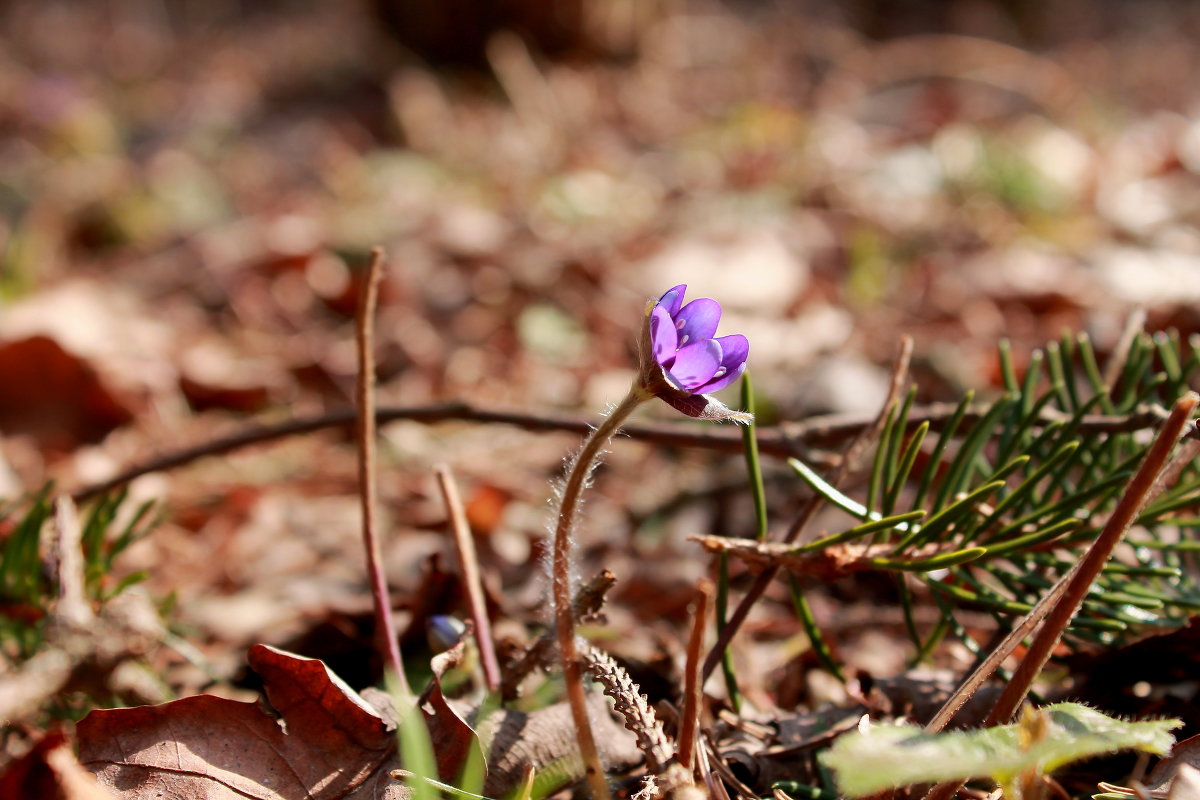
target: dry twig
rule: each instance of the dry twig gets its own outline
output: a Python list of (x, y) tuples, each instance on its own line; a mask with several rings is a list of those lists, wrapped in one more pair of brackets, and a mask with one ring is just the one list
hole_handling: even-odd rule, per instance
[(475, 635), (479, 650), (486, 684), (489, 691), (495, 691), (500, 685), (500, 673), (495, 651), (474, 542), (462, 503), (450, 469), (447, 465), (437, 465), (434, 471), (447, 509), (466, 593)]
[(373, 347), (374, 314), (385, 255), (380, 247), (372, 251), (367, 275), (359, 301), (356, 320), (356, 339), (359, 363), (358, 388), (358, 448), (362, 530), (377, 624), (376, 633), (385, 663), (394, 674), (401, 692), (406, 696), (411, 694), (404, 669), (394, 622), (386, 579), (383, 570), (381, 552), (376, 522), (377, 496), (375, 437), (376, 425), (374, 392), (375, 366)]
[(678, 761), (691, 776), (695, 764), (702, 696), (702, 680), (699, 674), (701, 665), (704, 632), (707, 621), (707, 612), (714, 593), (712, 581), (705, 579), (698, 584), (691, 631), (687, 648), (684, 691), (677, 754)]
[[(79, 503), (118, 488), (144, 475), (182, 467), (203, 458), (230, 453), (253, 446), (328, 429), (347, 428), (357, 425), (357, 409), (345, 409), (271, 425), (258, 425), (235, 434), (155, 456), (108, 479), (76, 488), (71, 497)], [(878, 416), (846, 415), (827, 415), (756, 430), (760, 453), (779, 458), (799, 457), (812, 464), (835, 464), (844, 461), (839, 456), (832, 463), (829, 455), (815, 448), (839, 447), (846, 439), (858, 436), (875, 424)], [(375, 413), (377, 425), (403, 420), (432, 424), (453, 421), (508, 425), (532, 432), (559, 431), (587, 434), (593, 425), (585, 418), (567, 415), (517, 413), (484, 409), (462, 401), (422, 406), (378, 408)], [(696, 429), (686, 423), (634, 424), (622, 427), (622, 436), (667, 447), (704, 449), (727, 453), (740, 453), (743, 447), (740, 433), (718, 428)], [(1157, 406), (1144, 406), (1127, 415), (1085, 415), (1076, 425), (1080, 432), (1130, 432), (1155, 427), (1167, 417), (1167, 410)], [(957, 404), (937, 403), (913, 407), (908, 420), (909, 430), (928, 420), (932, 430), (937, 430), (956, 414)], [(1041, 425), (1064, 421), (1063, 414), (1047, 408), (1038, 416)], [(964, 425), (978, 420), (987, 409), (973, 406), (963, 416)]]

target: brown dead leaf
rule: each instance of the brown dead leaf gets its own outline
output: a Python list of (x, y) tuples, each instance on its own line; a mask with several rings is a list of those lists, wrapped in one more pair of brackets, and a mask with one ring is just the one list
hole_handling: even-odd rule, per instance
[[(1171, 798), (1175, 797), (1175, 786), (1178, 782), (1189, 787), (1197, 782), (1197, 770), (1200, 766), (1200, 734), (1176, 743), (1168, 757), (1161, 759), (1150, 773), (1146, 781), (1147, 787), (1152, 790), (1163, 789), (1172, 789)], [(1181, 787), (1180, 792), (1187, 790)], [(1185, 794), (1179, 796), (1191, 796)]]
[(248, 358), (220, 341), (203, 341), (191, 347), (183, 354), (179, 378), (179, 387), (191, 408), (197, 411), (216, 409), (242, 413), (254, 413), (266, 407), (274, 394), (287, 384), (286, 376), (273, 360)]
[(478, 737), (466, 720), (448, 702), (443, 693), (441, 681), (446, 672), (462, 663), (465, 653), (465, 638), (448, 650), (434, 657), (431, 662), (433, 676), (429, 687), (421, 699), (421, 707), (425, 716), (437, 762), (439, 777), (444, 781), (453, 782), (457, 777), (474, 750), (483, 764), (483, 749)]
[(44, 449), (68, 451), (83, 443), (97, 443), (114, 429), (131, 421), (132, 415), (129, 409), (111, 393), (88, 363), (67, 351), (53, 339), (39, 335), (0, 344), (0, 378), (6, 389), (0, 396), (0, 429), (7, 433), (24, 433), (33, 435)]
[(270, 399), (269, 390), (264, 386), (237, 386), (206, 383), (183, 374), (180, 379), (180, 388), (192, 409), (199, 411), (216, 409), (233, 411), (239, 413), (254, 413), (266, 407)]
[[(799, 575), (813, 578), (824, 583), (831, 583), (853, 574), (877, 568), (871, 563), (870, 558), (891, 555), (887, 546), (852, 543), (831, 545), (814, 552), (797, 553), (797, 545), (779, 542), (758, 542), (741, 539), (699, 534), (688, 537), (712, 553), (730, 553), (752, 564), (763, 565), (777, 564)], [(931, 557), (939, 553), (935, 547), (928, 546), (911, 551), (908, 557), (914, 561)]]
[(10, 764), (0, 777), (0, 798), (44, 798), (48, 800), (112, 800), (113, 795), (98, 785), (95, 779), (77, 761), (62, 731), (51, 731), (42, 738), (28, 754)]
[(280, 718), (273, 718), (257, 705), (210, 696), (195, 696), (156, 706), (92, 711), (78, 726), (80, 760), (108, 788), (124, 798), (189, 797), (204, 800), (293, 800), (355, 800), (368, 797), (403, 800), (409, 791), (389, 777), (388, 771), (399, 766), (392, 736), (380, 715), (317, 661), (256, 644), (248, 653), (251, 666), (262, 676), (267, 696)]
[(1180, 764), (1172, 782), (1168, 800), (1194, 800), (1200, 796), (1200, 770), (1187, 764)]

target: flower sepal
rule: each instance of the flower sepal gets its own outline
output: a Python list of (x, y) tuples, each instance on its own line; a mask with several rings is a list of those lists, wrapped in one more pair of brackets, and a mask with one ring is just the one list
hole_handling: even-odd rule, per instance
[(748, 425), (753, 422), (754, 415), (746, 412), (731, 409), (712, 396), (693, 394), (668, 386), (655, 392), (655, 396), (667, 403), (677, 410), (693, 418), (718, 422), (731, 422)]

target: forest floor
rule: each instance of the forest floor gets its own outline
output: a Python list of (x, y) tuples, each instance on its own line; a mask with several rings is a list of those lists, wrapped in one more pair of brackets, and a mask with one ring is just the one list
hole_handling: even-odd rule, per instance
[[(21, 690), (37, 701), (6, 720), (4, 762), (51, 750), (45, 732), (94, 708), (159, 704), (204, 694), (253, 703), (272, 672), (299, 669), (262, 644), (322, 660), (356, 691), (382, 681), (360, 531), (359, 476), (351, 425), (356, 383), (355, 312), (371, 247), (387, 254), (377, 318), (379, 465), (383, 560), (415, 689), (431, 675), (429, 624), (468, 614), (436, 467), (446, 465), (463, 496), (501, 657), (519, 653), (547, 624), (545, 562), (552, 486), (584, 431), (627, 391), (647, 301), (678, 284), (723, 304), (720, 332), (747, 335), (760, 433), (770, 532), (779, 540), (811, 493), (781, 456), (795, 453), (822, 469), (836, 464), (849, 436), (806, 437), (804, 422), (825, 414), (867, 425), (885, 404), (901, 336), (911, 336), (915, 404), (997, 399), (1005, 388), (999, 341), (1007, 339), (1018, 374), (1047, 342), (1086, 332), (1102, 366), (1119, 356), (1121, 333), (1139, 308), (1147, 331), (1200, 332), (1200, 99), (1189, 76), (1200, 74), (1200, 12), (1183, 3), (1116, 4), (1092, 15), (1076, 2), (1039, 18), (1036, 45), (992, 4), (965, 4), (959, 32), (866, 38), (835, 5), (656, 3), (596, 39), (601, 55), (550, 60), (512, 34), (493, 37), (477, 70), (434, 66), (407, 57), (362, 3), (13, 3), (0, 10), (0, 209), (0, 431), (0, 497), (29, 498), (48, 483), (82, 500), (126, 468), (152, 467), (129, 481), (114, 530), (147, 500), (157, 523), (120, 553), (98, 583), (110, 590), (132, 575), (139, 635), (48, 690), (13, 684), (30, 652), (4, 641), (0, 694)], [(654, 703), (678, 704), (696, 582), (716, 575), (716, 561), (691, 536), (754, 537), (757, 522), (737, 429), (691, 421), (658, 402), (643, 407), (597, 471), (576, 543), (583, 580), (607, 568), (618, 579), (589, 638), (617, 658)], [(878, 681), (905, 681), (914, 653), (893, 578), (869, 574), (811, 588), (809, 606), (848, 682), (837, 681), (812, 648), (782, 580), (752, 610), (732, 649), (748, 725), (812, 725), (811, 711), (855, 707)], [(1135, 670), (1125, 682), (1162, 703), (1111, 711), (1182, 716), (1194, 735), (1193, 686), (1166, 690)], [(953, 640), (933, 653), (919, 690), (943, 697), (974, 659)], [(48, 614), (4, 598), (5, 635)], [(1073, 796), (1127, 777), (1127, 761), (1072, 783)], [(993, 616), (964, 608), (959, 619), (984, 644), (997, 632)], [(806, 539), (847, 527), (846, 515), (826, 509), (809, 524)], [(773, 777), (756, 750), (748, 783), (766, 797)], [(731, 578), (735, 603), (758, 569), (734, 559)], [(727, 696), (718, 675), (706, 684), (710, 727)], [(553, 680), (527, 691), (525, 711), (556, 699)], [(866, 463), (840, 489), (861, 500), (871, 477)], [(212, 446), (262, 426), (275, 426), (252, 445)], [(1185, 637), (1154, 657), (1194, 663)], [(1083, 685), (1065, 662), (1056, 662), (1063, 696)], [(232, 796), (289, 797), (223, 779)], [(939, 609), (925, 601), (913, 613), (921, 629), (935, 625)], [(146, 772), (121, 797), (162, 789)], [(28, 505), (16, 504), (4, 535), (11, 537)], [(202, 451), (155, 467), (155, 460), (191, 448)], [(289, 420), (324, 419), (286, 436)]]

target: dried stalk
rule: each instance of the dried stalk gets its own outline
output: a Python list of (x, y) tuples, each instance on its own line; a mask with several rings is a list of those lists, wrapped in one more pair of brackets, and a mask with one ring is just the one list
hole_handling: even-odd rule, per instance
[(376, 618), (376, 635), (385, 664), (394, 675), (402, 695), (409, 696), (411, 692), (404, 670), (386, 579), (383, 570), (380, 544), (377, 529), (377, 475), (375, 441), (376, 426), (374, 389), (375, 377), (373, 330), (379, 283), (382, 276), (384, 257), (382, 248), (374, 248), (372, 252), (356, 315), (356, 340), (359, 364), (357, 403), (358, 412), (357, 441), (363, 540)]
[(467, 597), (475, 637), (478, 645), (486, 684), (489, 691), (494, 692), (499, 688), (501, 680), (482, 583), (474, 541), (459, 494), (449, 467), (445, 465), (437, 465), (434, 469), (438, 483), (451, 523), (451, 527)]
[(699, 675), (704, 634), (708, 610), (714, 591), (713, 583), (707, 579), (699, 581), (691, 631), (688, 642), (685, 673), (685, 683), (677, 755), (679, 762), (691, 775), (694, 767), (702, 697), (702, 680)]

